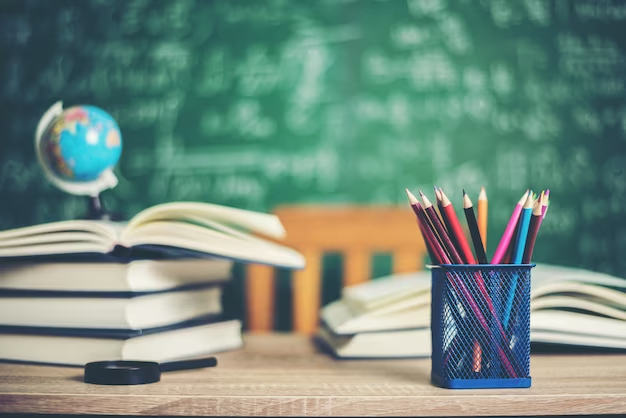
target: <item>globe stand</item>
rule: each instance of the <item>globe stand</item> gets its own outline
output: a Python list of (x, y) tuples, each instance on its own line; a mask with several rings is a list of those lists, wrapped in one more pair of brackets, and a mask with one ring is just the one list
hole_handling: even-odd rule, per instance
[(99, 194), (94, 196), (89, 196), (88, 205), (88, 210), (87, 214), (85, 218), (89, 220), (117, 221), (121, 221), (123, 219), (120, 214), (108, 211), (104, 207), (102, 201)]

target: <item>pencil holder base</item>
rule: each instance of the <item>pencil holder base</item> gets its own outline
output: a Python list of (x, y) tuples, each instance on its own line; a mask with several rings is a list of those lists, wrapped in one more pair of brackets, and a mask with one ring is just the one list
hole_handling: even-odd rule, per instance
[(431, 383), (436, 386), (451, 389), (490, 389), (513, 388), (527, 388), (531, 387), (532, 379), (529, 377), (512, 379), (508, 378), (504, 379), (445, 379), (437, 375), (433, 374), (431, 376)]

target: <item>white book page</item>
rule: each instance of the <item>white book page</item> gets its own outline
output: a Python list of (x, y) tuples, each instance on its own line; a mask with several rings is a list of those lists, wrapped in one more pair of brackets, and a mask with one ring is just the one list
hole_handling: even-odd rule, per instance
[(542, 330), (531, 330), (531, 341), (536, 342), (562, 344), (595, 347), (609, 348), (626, 349), (626, 339), (619, 339), (604, 337), (586, 335), (562, 333)]
[(626, 322), (626, 311), (618, 309), (604, 303), (600, 303), (582, 298), (567, 296), (550, 296), (531, 301), (531, 311), (534, 312), (547, 309), (554, 309), (573, 308), (598, 313), (596, 314), (607, 316), (621, 320)]
[(55, 243), (4, 248), (0, 248), (0, 257), (15, 257), (47, 255), (69, 254), (92, 253), (100, 253), (105, 254), (112, 250), (112, 246), (108, 244), (100, 244), (93, 242), (81, 242), (67, 243), (64, 242), (60, 243)]
[(0, 241), (0, 248), (22, 247), (26, 246), (52, 244), (67, 243), (92, 243), (104, 245), (110, 245), (110, 239), (90, 233), (84, 232), (60, 232), (59, 233), (32, 235), (22, 236)]
[(0, 242), (16, 238), (28, 236), (59, 233), (75, 231), (94, 234), (105, 238), (111, 241), (115, 241), (118, 239), (120, 230), (124, 226), (108, 222), (81, 220), (72, 220), (70, 221), (62, 221), (30, 226), (2, 231), (0, 231)]
[(286, 235), (284, 228), (277, 216), (273, 215), (207, 203), (195, 202), (172, 202), (151, 207), (141, 212), (131, 219), (128, 226), (130, 229), (134, 229), (141, 225), (154, 221), (168, 219), (176, 219), (181, 217), (190, 216), (207, 219), (207, 220), (231, 225), (251, 232), (265, 235), (275, 238), (282, 238)]
[(614, 319), (556, 310), (543, 310), (532, 312), (530, 318), (531, 326), (531, 330), (554, 331), (579, 334), (603, 336), (615, 338), (621, 338), (626, 340), (626, 322)]
[(135, 229), (132, 234), (126, 234), (121, 244), (128, 247), (142, 245), (155, 245), (172, 246), (247, 261), (280, 265), (285, 267), (300, 268), (304, 267), (304, 259), (302, 255), (292, 249), (259, 239), (245, 239), (218, 231), (186, 223), (162, 221), (156, 221), (144, 225), (140, 228)]
[(538, 264), (531, 271), (531, 285), (534, 290), (550, 283), (552, 284), (565, 281), (570, 282), (585, 282), (603, 286), (623, 288), (626, 289), (626, 279), (599, 272), (595, 272), (583, 269), (573, 268), (544, 264)]
[(598, 302), (603, 301), (609, 305), (613, 305), (620, 308), (626, 312), (626, 292), (618, 291), (610, 288), (578, 282), (557, 282), (555, 283), (546, 283), (540, 287), (536, 288), (531, 291), (531, 298), (537, 300), (552, 296), (556, 294), (580, 294), (580, 298), (570, 297), (571, 299), (580, 300), (584, 300), (585, 298), (598, 300)]

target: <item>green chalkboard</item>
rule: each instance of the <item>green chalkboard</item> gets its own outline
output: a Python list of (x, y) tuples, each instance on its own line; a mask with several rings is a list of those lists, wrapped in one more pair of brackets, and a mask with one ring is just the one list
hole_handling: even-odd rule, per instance
[(308, 202), (406, 205), (404, 188), (432, 190), (433, 183), (444, 188), (460, 208), (462, 187), (475, 199), (481, 185), (486, 186), (490, 199), (489, 253), (493, 252), (512, 208), (525, 189), (552, 189), (552, 203), (535, 250), (536, 260), (588, 267), (621, 275), (626, 268), (626, 25), (626, 3), (620, 1), (512, 0), (255, 0), (232, 1), (172, 0), (2, 0), (0, 6), (0, 229), (73, 217), (84, 213), (84, 200), (64, 194), (48, 183), (37, 165), (33, 147), (34, 127), (44, 111), (58, 99), (68, 105), (91, 104), (105, 109), (119, 121), (125, 150), (116, 172), (121, 184), (104, 194), (106, 205), (129, 216), (148, 206), (172, 200), (200, 200), (265, 211), (281, 204)]

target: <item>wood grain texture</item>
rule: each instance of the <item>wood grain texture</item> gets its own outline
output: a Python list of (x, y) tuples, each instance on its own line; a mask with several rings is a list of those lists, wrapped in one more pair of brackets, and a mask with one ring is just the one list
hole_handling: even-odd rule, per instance
[(448, 390), (435, 387), (429, 384), (430, 363), (429, 359), (363, 361), (339, 361), (318, 352), (307, 337), (287, 334), (247, 335), (245, 349), (218, 355), (219, 366), (211, 369), (165, 373), (161, 382), (142, 386), (105, 386), (89, 385), (82, 382), (82, 369), (45, 366), (0, 364), (0, 413), (97, 414), (191, 416), (437, 416), (463, 415), (505, 416), (538, 415), (609, 414), (626, 413), (626, 355), (533, 355), (531, 361), (532, 387), (528, 389), (484, 390)]

